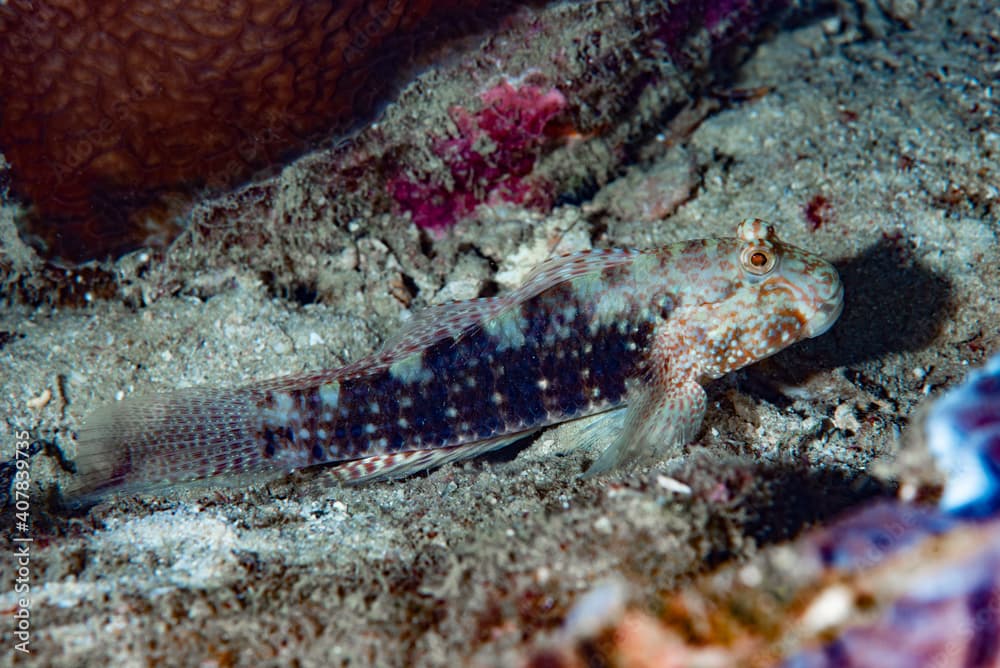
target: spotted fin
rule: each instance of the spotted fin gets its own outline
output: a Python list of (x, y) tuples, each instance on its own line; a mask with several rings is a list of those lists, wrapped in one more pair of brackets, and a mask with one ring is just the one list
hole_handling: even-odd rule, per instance
[(488, 314), (472, 326), (468, 331), (489, 328), (492, 323), (500, 332), (510, 327), (509, 320), (505, 321), (505, 316), (525, 302), (556, 286), (586, 275), (599, 273), (610, 268), (627, 264), (635, 258), (637, 251), (612, 249), (610, 250), (586, 250), (560, 256), (546, 261), (532, 270), (520, 287), (508, 294), (495, 300), (495, 308)]
[(100, 408), (89, 416), (79, 435), (75, 460), (78, 470), (67, 495), (74, 497), (95, 496), (107, 491), (144, 492), (168, 485), (217, 476), (235, 476), (293, 469), (301, 463), (291, 461), (268, 460), (263, 457), (259, 431), (260, 420), (259, 395), (248, 391), (224, 391), (207, 388), (188, 388), (165, 394), (137, 396)]
[(623, 418), (616, 416), (621, 422), (621, 430), (610, 446), (605, 450), (584, 474), (587, 479), (625, 465), (638, 465), (650, 462), (661, 457), (672, 449), (686, 444), (696, 436), (707, 407), (707, 399), (704, 389), (694, 379), (670, 385), (666, 392), (653, 383), (642, 386), (635, 380), (629, 391), (627, 408)]
[(329, 473), (340, 482), (347, 484), (359, 484), (385, 479), (401, 478), (422, 471), (469, 458), (504, 447), (533, 433), (538, 430), (528, 430), (514, 434), (464, 445), (416, 450), (387, 454), (375, 455), (337, 464), (329, 467)]
[(446, 337), (458, 338), (460, 334), (492, 317), (505, 307), (501, 299), (472, 299), (474, 300), (452, 302), (431, 306), (417, 313), (398, 331), (386, 339), (378, 355), (385, 357), (404, 356), (409, 353), (426, 347), (432, 343)]
[(540, 264), (529, 273), (522, 286), (512, 293), (517, 295), (518, 299), (528, 299), (557, 284), (569, 281), (575, 278), (632, 262), (640, 251), (621, 249), (609, 249), (607, 250), (584, 250), (555, 257)]
[(584, 251), (564, 255), (545, 261), (530, 272), (521, 286), (509, 293), (495, 298), (484, 298), (452, 302), (431, 306), (419, 312), (395, 334), (387, 338), (381, 349), (384, 357), (401, 356), (449, 336), (458, 339), (464, 333), (483, 327), (489, 321), (500, 317), (514, 307), (554, 286), (581, 276), (628, 263), (634, 259), (636, 251), (614, 249), (612, 250)]

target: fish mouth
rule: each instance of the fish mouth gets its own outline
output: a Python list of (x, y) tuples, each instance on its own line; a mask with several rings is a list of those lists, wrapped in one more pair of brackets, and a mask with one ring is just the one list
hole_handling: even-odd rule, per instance
[(818, 309), (809, 322), (809, 327), (810, 331), (809, 338), (815, 338), (827, 332), (836, 322), (842, 313), (844, 304), (843, 298), (844, 292), (842, 283), (840, 284), (834, 297), (828, 300)]

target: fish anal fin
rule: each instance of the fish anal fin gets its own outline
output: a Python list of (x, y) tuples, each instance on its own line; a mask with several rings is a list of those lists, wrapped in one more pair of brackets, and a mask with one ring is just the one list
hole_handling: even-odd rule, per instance
[(378, 480), (400, 478), (450, 463), (474, 457), (487, 452), (502, 448), (531, 434), (537, 430), (529, 430), (473, 443), (451, 446), (405, 451), (375, 455), (336, 464), (327, 468), (330, 475), (340, 482), (346, 484), (354, 484), (367, 483)]

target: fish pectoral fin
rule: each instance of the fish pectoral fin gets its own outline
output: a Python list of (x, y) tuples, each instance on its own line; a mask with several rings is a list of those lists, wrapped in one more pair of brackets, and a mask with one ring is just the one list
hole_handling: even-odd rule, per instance
[(504, 447), (536, 432), (534, 429), (476, 442), (453, 446), (404, 451), (393, 453), (375, 455), (354, 460), (338, 463), (329, 467), (329, 473), (340, 482), (346, 484), (368, 483), (376, 480), (400, 478), (426, 470), (469, 458)]
[(706, 392), (694, 379), (672, 385), (666, 393), (654, 383), (640, 387), (638, 381), (629, 389), (627, 410), (621, 423), (621, 430), (611, 444), (586, 471), (584, 478), (590, 478), (623, 466), (635, 466), (657, 460), (672, 449), (685, 445), (696, 436), (704, 415), (707, 403)]
[(622, 406), (591, 417), (582, 419), (588, 422), (574, 434), (574, 449), (581, 449), (585, 451), (603, 451), (618, 438), (622, 431), (625, 423), (628, 407)]

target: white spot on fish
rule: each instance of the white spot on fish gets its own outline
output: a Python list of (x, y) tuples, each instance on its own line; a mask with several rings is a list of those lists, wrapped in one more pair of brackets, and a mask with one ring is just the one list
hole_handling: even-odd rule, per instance
[(430, 370), (424, 367), (423, 360), (423, 351), (417, 351), (401, 359), (394, 362), (389, 368), (389, 372), (391, 377), (405, 384), (428, 381), (432, 376)]
[(290, 394), (279, 392), (272, 395), (273, 407), (266, 409), (262, 412), (264, 423), (273, 426), (287, 426), (290, 421), (298, 415), (298, 412), (293, 410), (294, 402)]
[(284, 393), (278, 393), (274, 395), (275, 407), (278, 410), (288, 413), (292, 410), (294, 402), (290, 394)]
[(590, 273), (574, 278), (571, 282), (575, 297), (578, 303), (583, 304), (591, 303), (596, 300), (597, 296), (606, 288), (606, 284), (602, 281), (599, 274), (595, 273)]
[(591, 334), (595, 334), (600, 327), (609, 325), (628, 326), (628, 321), (624, 319), (629, 308), (629, 303), (625, 296), (625, 292), (621, 289), (607, 289), (600, 294), (594, 305), (593, 314), (589, 329)]
[(337, 408), (339, 404), (340, 390), (340, 384), (338, 381), (334, 381), (320, 386), (319, 391), (320, 398), (323, 405), (332, 408)]
[(496, 351), (521, 348), (525, 342), (524, 330), (527, 324), (520, 308), (511, 308), (488, 320), (483, 325), (483, 329), (496, 343)]
[(634, 255), (632, 260), (628, 265), (632, 282), (637, 283), (647, 279), (650, 274), (659, 270), (660, 260), (655, 253), (639, 253)]

